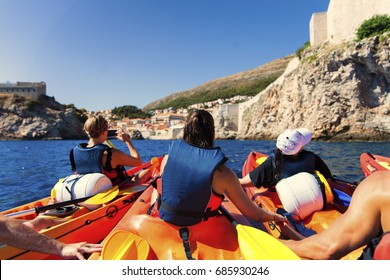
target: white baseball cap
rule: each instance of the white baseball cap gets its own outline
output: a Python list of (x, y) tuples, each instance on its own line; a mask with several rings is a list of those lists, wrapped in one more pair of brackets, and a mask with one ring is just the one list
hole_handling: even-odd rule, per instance
[(308, 129), (304, 128), (301, 128), (297, 129), (288, 129), (278, 136), (276, 146), (284, 155), (294, 155), (298, 153), (303, 147), (305, 145), (311, 141), (312, 137), (312, 132)]

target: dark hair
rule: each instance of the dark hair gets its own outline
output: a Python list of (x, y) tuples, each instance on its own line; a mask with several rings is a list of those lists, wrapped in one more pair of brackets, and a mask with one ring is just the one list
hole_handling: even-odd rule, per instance
[(281, 171), (281, 166), (282, 160), (284, 156), (281, 150), (277, 148), (276, 147), (274, 151), (275, 159), (275, 176), (276, 182), (279, 182), (281, 178), (280, 179)]
[(215, 129), (214, 124), (214, 120), (212, 116), (208, 111), (202, 110), (196, 110), (189, 115), (187, 122), (184, 129), (183, 138), (186, 142), (199, 147), (213, 147), (214, 145)]

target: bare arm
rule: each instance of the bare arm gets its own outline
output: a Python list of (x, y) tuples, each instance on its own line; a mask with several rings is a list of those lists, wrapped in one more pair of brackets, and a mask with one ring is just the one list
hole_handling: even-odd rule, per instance
[[(375, 173), (364, 180), (358, 187), (353, 195), (351, 203), (346, 213), (341, 216), (326, 230), (320, 234), (314, 235), (301, 241), (284, 241), (285, 244), (301, 257), (312, 259), (338, 259), (346, 255), (352, 251), (366, 244), (379, 233), (382, 221), (382, 227), (384, 231), (389, 230), (388, 226), (383, 221), (386, 218), (380, 213), (385, 213), (390, 210), (390, 171), (385, 174)], [(387, 207), (386, 211), (384, 211), (383, 207)]]
[(228, 196), (240, 211), (251, 219), (255, 221), (262, 222), (269, 221), (284, 222), (288, 221), (282, 216), (275, 213), (272, 213), (256, 206), (248, 197), (243, 190), (237, 177), (232, 170), (222, 164), (215, 172), (213, 178), (212, 185), (214, 190), (218, 193), (226, 193)]
[(67, 259), (75, 258), (84, 259), (82, 253), (93, 253), (101, 250), (101, 245), (89, 244), (85, 242), (70, 244), (66, 244), (39, 233), (28, 226), (24, 225), (21, 221), (7, 218), (0, 214), (0, 242), (11, 246), (26, 250), (36, 251), (47, 254), (52, 254), (60, 256)]
[(249, 172), (245, 177), (241, 178), (239, 178), (239, 181), (242, 186), (243, 187), (252, 186), (252, 182), (249, 176)]

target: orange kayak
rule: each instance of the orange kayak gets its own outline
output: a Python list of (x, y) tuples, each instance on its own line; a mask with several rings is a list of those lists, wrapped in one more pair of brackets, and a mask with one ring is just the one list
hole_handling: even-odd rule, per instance
[(360, 159), (361, 167), (363, 172), (366, 177), (377, 171), (381, 171), (390, 170), (390, 157), (380, 156), (382, 155), (377, 155), (366, 152), (361, 154)]
[[(101, 253), (93, 253), (88, 260), (185, 260), (189, 259), (204, 260), (230, 260), (253, 259), (297, 259), (299, 258), (280, 242), (269, 234), (251, 226), (248, 220), (235, 206), (228, 198), (224, 200), (221, 215), (215, 216), (192, 226), (182, 227), (171, 224), (160, 219), (157, 209), (154, 204), (158, 195), (157, 189), (161, 189), (161, 178), (157, 182), (157, 188), (150, 187), (144, 191), (134, 204), (113, 229), (103, 242), (103, 249)], [(244, 251), (241, 246), (246, 246)]]
[[(272, 222), (268, 223), (264, 223), (266, 230), (275, 237), (281, 239), (289, 239), (300, 240), (312, 234), (319, 233), (328, 228), (331, 223), (345, 212), (347, 207), (334, 202), (330, 204), (328, 203), (324, 209), (315, 212), (302, 220), (296, 219), (298, 218), (289, 219), (290, 223), (281, 223), (277, 224)], [(265, 209), (274, 212), (283, 207), (276, 191), (267, 189), (262, 187), (257, 188), (253, 185), (245, 188), (246, 193), (256, 204)], [(245, 176), (254, 169), (266, 159), (268, 155), (253, 151), (248, 156), (242, 168), (242, 176)], [(356, 185), (331, 179), (333, 180), (327, 180), (333, 192), (335, 189), (351, 196), (356, 188)], [(360, 255), (362, 251), (362, 247), (343, 258), (344, 259), (357, 259)]]
[[(150, 185), (153, 180), (152, 174), (159, 171), (159, 166), (153, 165), (149, 162), (131, 169), (127, 171), (129, 176), (135, 174), (144, 169), (157, 169), (150, 173), (150, 178), (144, 184), (138, 185), (128, 182), (122, 184), (116, 197), (102, 206), (94, 210), (89, 210), (82, 206), (71, 206), (63, 207), (41, 214), (40, 217), (48, 217), (54, 219), (65, 219), (66, 221), (46, 229), (39, 231), (41, 233), (66, 243), (72, 243), (85, 241), (91, 243), (100, 243), (130, 208), (146, 188)], [(5, 260), (33, 260), (56, 259), (60, 257), (20, 249), (5, 245), (0, 248), (0, 259)], [(35, 207), (41, 207), (47, 205), (51, 197), (47, 197), (18, 207), (16, 207), (2, 212), (3, 215), (13, 215), (22, 211), (27, 212)], [(33, 212), (16, 218), (24, 220), (30, 220), (36, 218), (37, 214)], [(159, 164), (163, 158), (159, 157)]]

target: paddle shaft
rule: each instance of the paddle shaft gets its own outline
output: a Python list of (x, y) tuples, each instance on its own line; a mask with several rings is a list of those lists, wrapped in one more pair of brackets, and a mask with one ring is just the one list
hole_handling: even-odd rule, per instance
[(237, 222), (225, 208), (221, 205), (219, 208), (219, 209), (221, 212), (229, 221), (230, 222), (236, 227), (238, 224)]
[(14, 218), (22, 216), (33, 213), (38, 214), (45, 211), (58, 208), (69, 205), (74, 204), (76, 204), (87, 200), (88, 199), (94, 197), (92, 196), (87, 196), (89, 197), (85, 197), (66, 201), (58, 203), (48, 205), (44, 206), (39, 206), (41, 207), (36, 206), (33, 208), (13, 213), (6, 214), (5, 216), (8, 217), (12, 217)]
[[(49, 210), (54, 209), (73, 204), (75, 204), (86, 201), (87, 200), (96, 196), (100, 195), (102, 193), (98, 193), (93, 195), (85, 197), (61, 202), (53, 204), (38, 207), (37, 205), (33, 208), (16, 212), (15, 213), (11, 213), (4, 215), (7, 217), (17, 218), (18, 217), (34, 213), (38, 215), (40, 213)], [(124, 184), (124, 183), (128, 181), (129, 180), (125, 180), (119, 184), (117, 185), (119, 186), (106, 190), (108, 191), (118, 187)], [(105, 203), (103, 202), (99, 202), (98, 204)]]

